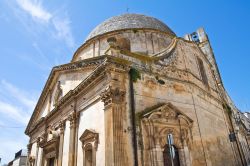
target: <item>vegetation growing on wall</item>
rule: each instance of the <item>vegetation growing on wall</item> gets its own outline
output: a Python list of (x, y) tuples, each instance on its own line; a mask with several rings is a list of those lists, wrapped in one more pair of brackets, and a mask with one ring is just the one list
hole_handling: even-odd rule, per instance
[(232, 109), (227, 103), (223, 103), (225, 104), (222, 104), (223, 108), (224, 108), (230, 116), (232, 113)]
[(141, 78), (140, 72), (136, 69), (132, 68), (130, 70), (130, 75), (133, 82), (137, 82), (138, 79), (142, 79)]

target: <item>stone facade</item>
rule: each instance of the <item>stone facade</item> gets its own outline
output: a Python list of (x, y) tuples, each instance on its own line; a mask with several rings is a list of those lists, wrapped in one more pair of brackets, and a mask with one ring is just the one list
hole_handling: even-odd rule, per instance
[[(191, 34), (179, 39), (165, 24), (156, 19), (136, 14), (128, 14), (112, 18), (99, 26), (90, 34), (86, 41), (75, 53), (70, 63), (59, 66), (53, 68), (25, 132), (30, 138), (28, 155), (29, 165), (39, 166), (43, 165), (74, 166), (128, 166), (164, 166), (173, 164), (183, 166), (234, 166), (250, 164), (246, 156), (249, 152), (249, 146), (242, 149), (239, 141), (247, 143), (246, 139), (238, 133), (236, 141), (230, 142), (229, 135), (235, 131), (235, 120), (233, 116), (237, 109), (232, 103), (223, 86), (218, 69), (208, 38), (203, 29), (198, 30), (198, 41)], [(170, 135), (173, 141), (170, 146)]]

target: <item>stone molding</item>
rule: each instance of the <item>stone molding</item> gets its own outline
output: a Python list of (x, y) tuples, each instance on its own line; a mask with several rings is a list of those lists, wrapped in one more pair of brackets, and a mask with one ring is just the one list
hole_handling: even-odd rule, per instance
[(123, 102), (124, 102), (125, 98), (125, 90), (122, 90), (118, 88), (113, 89), (113, 88), (109, 86), (106, 90), (103, 91), (101, 95), (101, 99), (104, 103), (104, 106), (107, 106), (113, 103), (119, 104)]
[(29, 156), (28, 158), (29, 164), (27, 165), (32, 166), (36, 165), (35, 164), (35, 161), (36, 157), (34, 156)]
[(84, 149), (86, 148), (88, 144), (92, 144), (93, 145), (95, 150), (97, 151), (97, 149), (99, 141), (99, 134), (93, 130), (87, 129), (83, 132), (83, 133), (79, 139), (82, 143), (82, 148)]
[(38, 147), (42, 147), (47, 141), (47, 133), (44, 132), (44, 133), (40, 135), (37, 139), (37, 143)]
[[(192, 126), (193, 122), (193, 120), (187, 116), (175, 107), (170, 103), (167, 103), (157, 108), (145, 113), (142, 117), (142, 124), (145, 131), (149, 136), (153, 133), (149, 132), (152, 130), (156, 131), (153, 136), (161, 146), (162, 147), (164, 147), (167, 142), (166, 141), (166, 137), (165, 139), (166, 134), (172, 133), (176, 139), (175, 138), (175, 143), (178, 148), (183, 148), (184, 144), (182, 143), (189, 143), (189, 146), (192, 143), (190, 130)], [(150, 148), (153, 145), (149, 145)]]
[(67, 120), (70, 122), (70, 128), (75, 127), (76, 127), (76, 126), (79, 121), (78, 121), (80, 116), (80, 112), (76, 112), (74, 110), (71, 114), (70, 113), (66, 119)]
[(106, 56), (99, 56), (101, 57), (97, 57), (85, 60), (75, 62), (62, 65), (54, 67), (51, 72), (47, 81), (40, 97), (32, 115), (31, 119), (28, 124), (27, 129), (26, 127), (25, 133), (28, 135), (30, 128), (31, 123), (33, 122), (32, 119), (34, 119), (39, 113), (38, 109), (39, 110), (46, 97), (49, 92), (49, 87), (53, 82), (54, 78), (56, 74), (56, 72), (61, 71), (70, 70), (74, 70), (87, 67), (94, 66), (92, 67), (97, 66), (102, 64)]
[(55, 93), (53, 101), (54, 101), (54, 105), (55, 107), (62, 96), (63, 95), (63, 91), (61, 86), (61, 82), (59, 81), (58, 81)]
[[(177, 108), (170, 103), (165, 103), (154, 107), (156, 107), (141, 113), (141, 121), (140, 126), (141, 124), (140, 131), (141, 133), (140, 138), (143, 143), (143, 149), (148, 149), (141, 152), (145, 159), (144, 162), (148, 164), (150, 163), (157, 165), (163, 163), (163, 159), (162, 154), (164, 150), (166, 145), (168, 144), (166, 138), (168, 134), (172, 134), (174, 141), (174, 146), (178, 149), (181, 165), (190, 165), (190, 157), (189, 152), (192, 146), (192, 135), (191, 131), (193, 120), (186, 115)], [(158, 159), (152, 161), (146, 158), (149, 154)]]
[(59, 130), (61, 135), (64, 134), (65, 128), (65, 121), (59, 121), (58, 126)]
[(29, 155), (31, 151), (32, 147), (32, 143), (28, 143), (30, 144), (27, 144), (27, 154)]
[(79, 139), (82, 143), (83, 157), (83, 161), (84, 165), (87, 163), (85, 163), (87, 160), (86, 151), (91, 150), (92, 152), (92, 157), (91, 155), (92, 161), (91, 166), (96, 166), (96, 152), (98, 147), (99, 139), (99, 134), (93, 130), (87, 129), (83, 132), (83, 133)]

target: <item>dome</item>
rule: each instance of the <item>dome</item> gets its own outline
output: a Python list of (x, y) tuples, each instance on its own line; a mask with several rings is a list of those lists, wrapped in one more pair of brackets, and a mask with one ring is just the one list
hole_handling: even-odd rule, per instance
[(102, 23), (97, 26), (88, 36), (86, 39), (86, 41), (97, 36), (110, 32), (119, 30), (130, 29), (142, 29), (140, 28), (147, 29), (152, 29), (157, 30), (168, 33), (175, 36), (175, 33), (165, 24), (159, 20), (155, 18), (143, 15), (137, 14), (122, 14), (124, 15), (116, 16), (112, 17), (106, 20)]

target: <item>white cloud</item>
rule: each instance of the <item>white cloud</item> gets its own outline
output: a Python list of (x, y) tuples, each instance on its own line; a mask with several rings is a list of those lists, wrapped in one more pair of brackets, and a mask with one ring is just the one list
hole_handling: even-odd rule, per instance
[(11, 119), (16, 121), (20, 123), (26, 125), (30, 117), (30, 115), (26, 113), (25, 112), (21, 107), (17, 107), (12, 105), (11, 104), (0, 101), (0, 112), (3, 117), (4, 115)]
[[(36, 23), (41, 24), (43, 25), (46, 31), (49, 31), (58, 39), (65, 42), (65, 43), (69, 48), (73, 48), (75, 43), (70, 24), (71, 24), (70, 18), (68, 16), (66, 10), (62, 10), (55, 12), (50, 12), (43, 7), (42, 4), (42, 0), (16, 0), (17, 3), (19, 8), (24, 12), (32, 17), (32, 18)], [(18, 18), (21, 22), (25, 21), (24, 17), (20, 17), (18, 14)], [(36, 27), (32, 28), (32, 27), (28, 27), (29, 31), (32, 33), (30, 29), (31, 28), (35, 31)]]
[(67, 17), (63, 19), (59, 18), (54, 18), (52, 21), (57, 33), (56, 32), (56, 36), (60, 39), (64, 40), (66, 43), (70, 48), (74, 47), (74, 40), (73, 36), (71, 32), (70, 21), (68, 17)]
[(31, 96), (27, 97), (30, 94), (25, 94), (25, 92), (24, 92), (13, 85), (4, 80), (2, 80), (1, 83), (1, 87), (5, 89), (7, 91), (8, 95), (16, 99), (17, 100), (23, 105), (27, 108), (28, 108), (29, 111), (32, 111), (34, 108), (36, 103), (36, 99), (34, 99), (35, 97), (33, 96), (32, 98)]
[(22, 0), (17, 0), (18, 5), (25, 11), (31, 15), (32, 17), (40, 20), (48, 22), (51, 18), (52, 17), (51, 13), (50, 13), (43, 8), (41, 4), (41, 1)]
[(16, 86), (5, 80), (0, 80), (0, 127), (1, 131), (0, 138), (0, 155), (2, 159), (2, 164), (10, 161), (14, 158), (14, 154), (23, 147), (25, 149), (28, 142), (28, 138), (24, 134), (24, 130), (29, 120), (34, 107), (37, 100), (37, 96), (34, 92), (28, 91), (23, 90)]
[(35, 95), (32, 94), (24, 91), (18, 88), (12, 84), (4, 80), (3, 79), (0, 83), (0, 114), (2, 118), (1, 120), (11, 119), (15, 121), (16, 122), (26, 125), (35, 106), (37, 100)]

